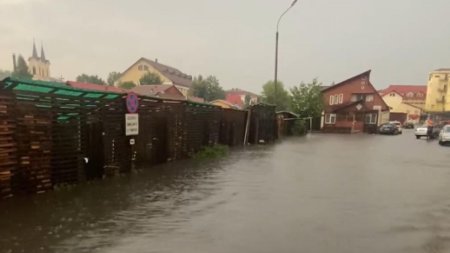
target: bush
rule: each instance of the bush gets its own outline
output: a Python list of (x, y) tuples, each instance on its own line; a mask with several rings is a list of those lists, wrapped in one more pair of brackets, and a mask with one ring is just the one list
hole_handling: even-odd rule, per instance
[(291, 134), (297, 136), (305, 135), (307, 132), (306, 124), (304, 120), (295, 120), (293, 125), (291, 129)]
[(193, 159), (200, 160), (215, 159), (226, 156), (228, 153), (228, 146), (222, 145), (216, 145), (212, 146), (206, 146), (204, 147), (192, 157), (195, 158)]

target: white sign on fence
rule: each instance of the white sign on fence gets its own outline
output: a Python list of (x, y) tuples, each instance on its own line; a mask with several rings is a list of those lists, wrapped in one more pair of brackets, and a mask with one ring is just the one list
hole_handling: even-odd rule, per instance
[(139, 133), (139, 115), (136, 113), (127, 113), (129, 114), (125, 114), (125, 131), (126, 136), (138, 135)]

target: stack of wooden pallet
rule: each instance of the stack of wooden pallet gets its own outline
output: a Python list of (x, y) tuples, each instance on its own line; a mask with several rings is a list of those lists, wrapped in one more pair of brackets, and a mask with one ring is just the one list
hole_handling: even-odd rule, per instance
[(11, 181), (14, 172), (17, 164), (17, 145), (14, 139), (14, 135), (16, 126), (12, 116), (14, 113), (14, 101), (12, 96), (5, 93), (0, 96), (0, 198), (3, 198), (12, 196)]

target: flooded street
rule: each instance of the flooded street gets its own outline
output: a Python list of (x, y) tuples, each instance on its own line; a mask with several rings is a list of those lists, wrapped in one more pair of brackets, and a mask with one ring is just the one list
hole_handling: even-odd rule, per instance
[(404, 131), (403, 135), (395, 136), (361, 135), (314, 135), (303, 138), (287, 139), (275, 145), (261, 146), (232, 151), (228, 158), (201, 164), (194, 161), (185, 161), (164, 165), (121, 177), (83, 184), (40, 195), (15, 198), (0, 202), (0, 252), (186, 252), (259, 252), (357, 253), (366, 252), (450, 252), (450, 148), (440, 147), (436, 141), (416, 140), (411, 131)]

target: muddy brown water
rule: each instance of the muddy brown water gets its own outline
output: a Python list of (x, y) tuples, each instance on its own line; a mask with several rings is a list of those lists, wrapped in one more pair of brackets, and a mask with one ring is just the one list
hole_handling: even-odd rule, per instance
[(227, 158), (208, 162), (183, 161), (150, 168), (133, 174), (79, 185), (40, 195), (15, 198), (0, 202), (0, 252), (193, 252), (302, 252), (315, 253), (336, 252), (340, 253), (381, 252), (450, 252), (450, 148), (441, 147), (434, 141), (416, 140), (410, 130), (402, 135), (394, 136), (360, 135), (315, 135), (285, 140), (277, 144), (233, 150)]

